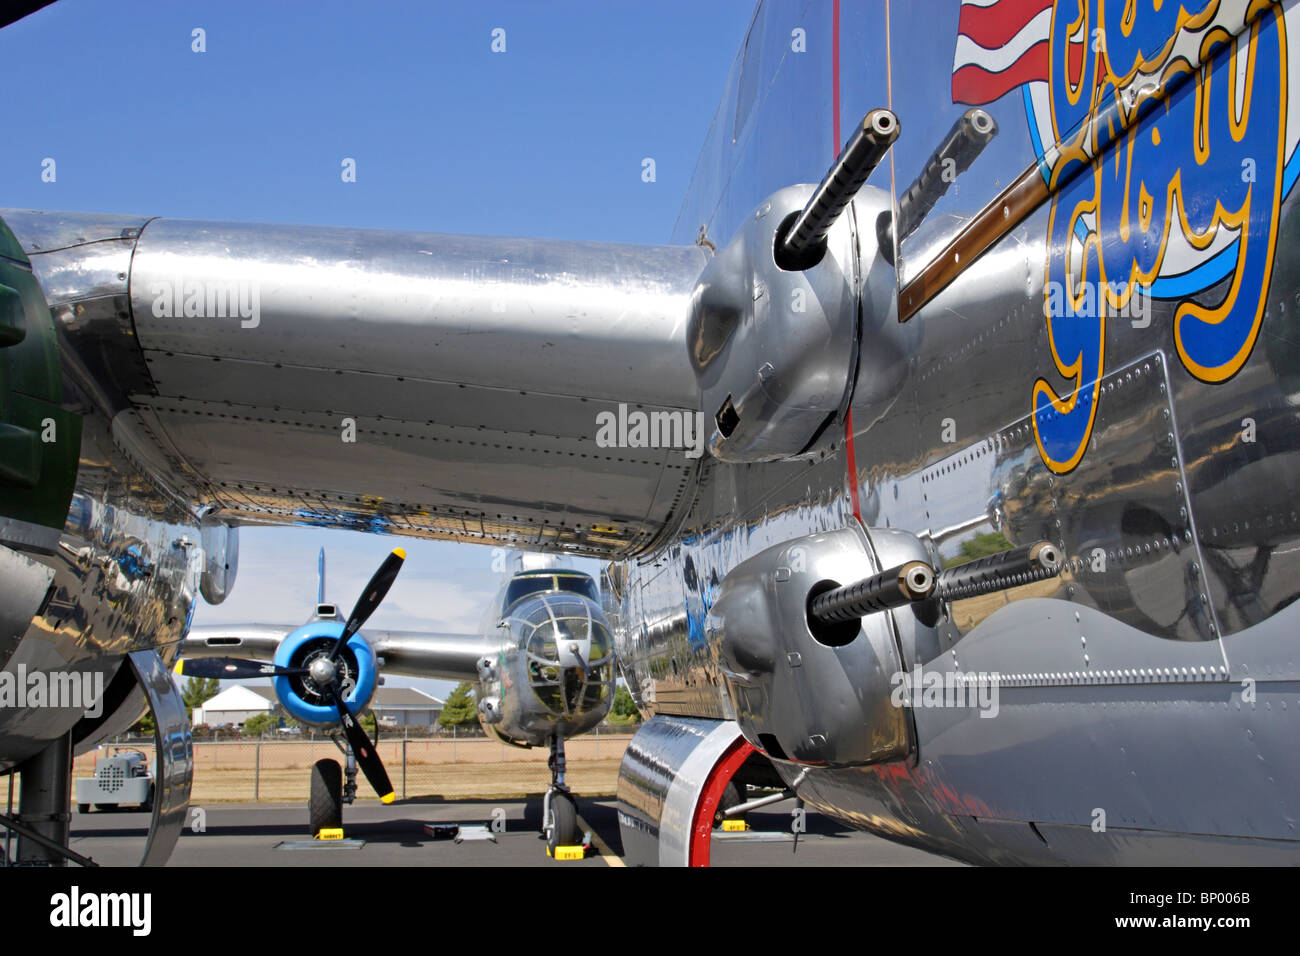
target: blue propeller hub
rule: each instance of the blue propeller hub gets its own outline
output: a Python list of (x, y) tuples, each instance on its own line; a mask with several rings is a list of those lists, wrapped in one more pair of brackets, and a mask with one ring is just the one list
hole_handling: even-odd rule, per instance
[[(339, 715), (328, 688), (320, 686), (309, 676), (273, 677), (275, 693), (289, 714), (301, 722), (316, 726), (338, 725)], [(344, 698), (353, 714), (359, 713), (369, 702), (377, 686), (377, 666), (375, 656), (369, 645), (358, 632), (348, 640), (335, 663), (338, 677), (347, 689)], [(328, 658), (334, 644), (343, 631), (345, 623), (337, 621), (310, 622), (294, 631), (281, 642), (274, 657), (275, 665), (286, 668), (311, 667), (313, 662)]]

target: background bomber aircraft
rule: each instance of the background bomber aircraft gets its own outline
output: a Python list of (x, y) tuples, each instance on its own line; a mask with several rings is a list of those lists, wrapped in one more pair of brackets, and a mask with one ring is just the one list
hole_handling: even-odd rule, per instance
[[(188, 722), (168, 676), (198, 600), (219, 604), (235, 585), (239, 527), (270, 524), (336, 526), (602, 558), (601, 600), (620, 668), (648, 719), (627, 750), (618, 783), (624, 854), (639, 863), (707, 864), (709, 819), (747, 783), (779, 783), (815, 809), (886, 837), (976, 863), (1296, 863), (1300, 764), (1294, 747), (1298, 702), (1300, 369), (1294, 196), (1300, 105), (1289, 71), (1300, 50), (1300, 3), (1293, 0), (970, 0), (936, 3), (762, 2), (755, 9), (670, 237), (652, 246), (0, 209), (0, 538), (0, 666), (103, 673), (106, 705), (94, 720), (74, 708), (0, 712), (0, 769), (22, 771), (21, 858), (57, 859), (71, 755), (132, 724), (148, 706), (158, 720), (160, 768), (147, 861), (164, 860), (183, 821), (192, 772)], [(632, 409), (706, 421), (704, 455), (673, 447), (604, 448), (595, 441), (599, 416)], [(340, 409), (345, 403), (367, 454), (340, 454)]]
[(499, 741), (521, 747), (548, 746), (552, 782), (543, 799), (542, 825), (552, 857), (557, 846), (574, 846), (580, 837), (576, 799), (566, 784), (565, 739), (594, 728), (608, 715), (614, 696), (614, 647), (591, 576), (559, 565), (556, 557), (518, 553), (503, 557), (508, 570), (493, 601), (485, 609), (479, 634), (361, 630), (387, 593), (407, 556), (396, 548), (378, 568), (346, 618), (325, 597), (325, 551), (319, 555), (317, 603), (308, 621), (300, 627), (254, 624), (236, 627), (217, 625), (192, 627), (182, 646), (177, 672), (185, 676), (224, 679), (271, 677), (276, 695), (292, 718), (310, 726), (342, 730), (343, 766), (326, 757), (312, 767), (309, 804), (309, 833), (341, 827), (343, 804), (354, 800), (358, 768), (385, 804), (395, 799), (393, 786), (376, 748), (356, 719), (378, 687), (380, 672), (475, 682), (480, 724)]

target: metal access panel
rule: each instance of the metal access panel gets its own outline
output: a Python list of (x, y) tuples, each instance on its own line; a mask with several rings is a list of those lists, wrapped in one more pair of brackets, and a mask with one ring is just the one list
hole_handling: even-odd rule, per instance
[[(1021, 599), (1051, 597), (1086, 605), (1138, 630), (1174, 641), (1213, 642), (1221, 635), (1206, 589), (1177, 431), (1164, 353), (1155, 351), (1113, 371), (1066, 400), (1096, 401), (1095, 417), (1089, 449), (1072, 471), (1058, 475), (1045, 465), (1039, 449), (1041, 423), (1029, 414), (899, 482), (897, 495), (883, 496), (880, 524), (905, 528), (904, 516), (925, 515), (925, 528), (907, 528), (932, 539), (943, 567), (963, 561), (978, 544), (1000, 549), (1046, 539), (1059, 547), (1065, 559), (1060, 577), (995, 594), (956, 601), (939, 627), (945, 646), (951, 646), (1004, 606)], [(1205, 663), (1224, 664), (1217, 651)], [(1107, 666), (1092, 655), (1088, 661), (1094, 668)]]

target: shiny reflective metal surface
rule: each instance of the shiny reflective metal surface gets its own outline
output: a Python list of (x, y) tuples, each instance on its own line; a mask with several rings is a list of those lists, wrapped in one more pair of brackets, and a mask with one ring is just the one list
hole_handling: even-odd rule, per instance
[[(1077, 468), (1065, 475), (1053, 474), (1038, 457), (1032, 418), (1024, 418), (933, 463), (924, 470), (891, 483), (889, 493), (874, 497), (873, 524), (910, 526), (927, 537), (945, 531), (934, 546), (944, 567), (967, 556), (975, 542), (995, 540), (999, 549), (1047, 540), (1057, 545), (1067, 557), (1061, 578), (1027, 585), (1016, 594), (988, 595), (954, 602), (949, 616), (938, 625), (950, 645), (999, 607), (1020, 596), (1056, 596), (1096, 607), (1147, 632), (1181, 640), (1206, 640), (1219, 633), (1212, 609), (1201, 595), (1184, 470), (1171, 425), (1173, 419), (1164, 356), (1155, 353), (1107, 375), (1099, 387), (1105, 399), (1094, 428), (1106, 438)], [(924, 524), (917, 526), (912, 516), (924, 513)], [(978, 523), (965, 520), (969, 515), (985, 519)]]
[[(693, 462), (678, 447), (603, 448), (597, 441), (601, 412), (694, 410), (698, 402), (683, 335), (688, 297), (706, 256), (700, 248), (657, 247), (154, 220), (4, 211), (32, 259), (72, 351), (86, 360), (87, 382), (100, 385), (120, 443), (180, 496), (219, 511), (220, 522), (306, 523), (607, 554), (641, 550), (663, 531), (694, 474)], [(317, 466), (326, 457), (334, 462), (327, 477)]]
[(88, 401), (109, 415), (127, 407), (129, 394), (149, 393), (153, 390), (144, 358), (136, 342), (128, 290), (128, 279), (135, 243), (148, 217), (87, 214), (69, 217), (65, 214), (26, 210), (2, 210), (0, 215), (26, 250), (59, 332), (65, 366)]
[[(339, 349), (347, 350), (349, 366), (377, 375), (407, 376), (414, 353), (428, 381), (472, 382), (476, 387), (545, 392), (676, 407), (693, 404), (693, 387), (681, 348), (682, 308), (705, 258), (698, 248), (623, 246), (609, 244), (169, 220), (153, 220), (138, 239), (130, 275), (132, 305), (142, 349), (180, 356), (214, 356), (333, 370)], [(190, 291), (203, 290), (203, 311), (208, 314), (207, 289), (232, 288), (258, 302), (257, 317), (160, 315), (160, 301), (179, 277), (185, 302), (171, 301), (172, 311), (188, 310)], [(169, 357), (149, 354), (150, 364)], [(235, 313), (233, 297), (225, 310)]]
[(242, 625), (211, 625), (191, 627), (180, 646), (178, 656), (182, 658), (196, 658), (233, 656), (270, 660), (281, 642), (294, 628), (290, 626), (255, 624)]
[(222, 603), (231, 591), (237, 578), (239, 549), (238, 527), (233, 527), (221, 520), (219, 516), (205, 513), (200, 522), (200, 540), (204, 563), (200, 584), (200, 592), (207, 603), (214, 605)]
[(152, 819), (141, 865), (163, 865), (167, 860), (186, 821), (193, 776), (193, 751), (188, 712), (179, 688), (172, 678), (171, 671), (155, 650), (133, 651), (128, 657), (140, 687), (145, 691), (155, 722), (156, 756)]
[[(635, 550), (659, 533), (691, 475), (691, 462), (667, 449), (605, 450), (595, 445), (599, 413), (620, 406), (695, 409), (696, 398), (682, 337), (686, 298), (703, 262), (703, 250), (207, 223), (158, 220), (146, 228), (137, 245), (130, 280), (138, 338), (159, 394), (142, 402), (147, 416), (205, 481), (202, 491), (231, 520), (293, 520), (448, 537), (600, 552)], [(222, 316), (185, 317), (181, 300), (162, 302), (174, 289), (232, 291)], [(232, 306), (238, 294), (258, 309), (250, 320)], [(355, 443), (343, 443), (344, 418), (355, 422)], [(328, 475), (317, 467), (322, 458), (335, 462)]]
[(0, 666), (4, 665), (17, 647), (33, 616), (48, 593), (54, 576), (53, 571), (43, 564), (9, 548), (0, 546)]
[(715, 652), (738, 723), (750, 744), (773, 759), (817, 766), (859, 764), (903, 759), (915, 748), (908, 713), (890, 699), (903, 663), (892, 622), (885, 612), (844, 623), (813, 625), (808, 610), (812, 595), (881, 571), (871, 558), (865, 534), (859, 528), (851, 527), (803, 538), (769, 548), (732, 569), (722, 581), (707, 617), (706, 632)]
[(448, 680), (473, 681), (477, 679), (477, 661), (485, 655), (491, 654), (500, 646), (491, 635), (444, 635), (425, 632), (366, 631), (365, 636), (378, 656), (384, 660), (383, 671), (388, 673), (435, 677)]
[(600, 607), (588, 597), (570, 592), (548, 590), (530, 595), (510, 605), (497, 630), (501, 643), (479, 692), (498, 703), (487, 729), (508, 742), (533, 746), (543, 745), (553, 736), (567, 737), (586, 732), (604, 720), (613, 702), (615, 674), (613, 642)]
[[(960, 4), (832, 3), (758, 5), (668, 246), (645, 248), (280, 227), (11, 214), (60, 329), (69, 403), (85, 417), (76, 496), (61, 536), (5, 525), (7, 542), (53, 572), (54, 591), (4, 665), (100, 670), (114, 682), (127, 652), (174, 656), (199, 590), (218, 600), (232, 581), (231, 540), (200, 521), (302, 523), (579, 551), (610, 557), (602, 601), (624, 676), (650, 720), (629, 749), (620, 779), (628, 852), (680, 860), (699, 790), (751, 707), (790, 723), (817, 717), (817, 708), (728, 694), (730, 662), (708, 620), (729, 576), (753, 557), (820, 534), (864, 536), (874, 570), (920, 560), (940, 569), (1041, 540), (1062, 552), (1063, 574), (991, 594), (883, 612), (869, 626), (892, 640), (907, 675), (996, 675), (998, 698), (986, 708), (899, 703), (915, 734), (905, 756), (862, 766), (776, 767), (814, 808), (889, 837), (981, 863), (1296, 862), (1300, 583), (1300, 349), (1295, 186), (1300, 168), (1300, 4), (1221, 0), (1180, 21), (1182, 7), (1060, 2), (1041, 22), (1048, 51), (1085, 72), (987, 88), (928, 51), (957, 41)], [(869, 203), (837, 225), (835, 273), (769, 281), (743, 239), (769, 197), (809, 194), (859, 115), (882, 105), (897, 113), (904, 133), (864, 188)], [(790, 359), (803, 376), (775, 400), (748, 403), (737, 449), (689, 460), (680, 449), (600, 447), (595, 414), (623, 406), (715, 416)], [(1000, 132), (899, 246), (880, 251), (881, 218), (969, 105), (985, 108)], [(395, 667), (424, 658), (484, 681), (506, 727), (508, 666), (528, 661), (526, 634), (490, 624), (482, 641), (390, 638)], [(56, 710), (0, 715), (0, 770), (79, 726), (87, 741), (143, 707), (126, 691), (107, 724)], [(797, 287), (818, 297), (822, 338), (738, 325)], [(1068, 28), (1082, 12), (1106, 28), (1109, 47), (1084, 58)], [(831, 40), (819, 55), (791, 51), (794, 28)], [(1189, 62), (1214, 82), (1163, 82)], [(557, 646), (538, 665), (573, 667)]]
[[(982, 862), (1170, 862), (1296, 859), (1292, 778), (1297, 762), (1283, 752), (1295, 715), (1280, 703), (1298, 690), (1294, 652), (1281, 636), (1294, 625), (1297, 484), (1289, 463), (1299, 428), (1292, 399), (1293, 269), (1274, 270), (1258, 342), (1235, 377), (1211, 383), (1191, 373), (1180, 353), (1175, 313), (1188, 294), (1158, 283), (1148, 316), (1113, 315), (1099, 338), (1107, 358), (1095, 386), (1079, 387), (1079, 408), (1096, 399), (1086, 451), (1069, 471), (1053, 467), (1042, 445), (1070, 416), (1033, 408), (1035, 380), (1054, 374), (1053, 337), (1065, 334), (1043, 316), (1061, 255), (1044, 207), (1033, 213), (904, 325), (873, 324), (865, 307), (851, 425), (829, 456), (811, 466), (707, 464), (677, 546), (607, 572), (622, 657), (639, 700), (651, 712), (732, 717), (701, 626), (721, 580), (738, 563), (770, 546), (861, 519), (881, 553), (892, 528), (913, 544), (884, 562), (930, 558), (938, 566), (1040, 536), (1061, 548), (1067, 568), (1060, 578), (953, 603), (934, 621), (911, 620), (900, 638), (909, 670), (992, 671), (1008, 676), (998, 720), (960, 709), (915, 709), (920, 763), (809, 772), (799, 789), (813, 805), (878, 833)], [(806, 104), (825, 101), (826, 75), (809, 72), (785, 47), (793, 25), (829, 31), (829, 11), (760, 6), (711, 132), (674, 236), (684, 243), (703, 229), (721, 247), (741, 228), (746, 211), (789, 182), (813, 182), (831, 153), (833, 117)], [(905, 184), (965, 106), (953, 103), (950, 72), (899, 54), (956, 34), (956, 5), (843, 4), (840, 51), (867, 65), (844, 72), (839, 92), (845, 117), (888, 101), (904, 126), (891, 166)], [(1031, 87), (986, 105), (1002, 132), (904, 244), (903, 267), (911, 270), (958, 231), (1021, 170), (1036, 163), (1025, 103), (1044, 108), (1046, 91)], [(1279, 235), (1278, 263), (1294, 258), (1293, 203), (1287, 199), (1275, 224), (1258, 219), (1258, 232)], [(1108, 807), (1114, 829), (1099, 837), (1092, 826), (1097, 806)], [(1287, 154), (1300, 136), (1300, 122), (1285, 116)], [(1263, 51), (1277, 23), (1265, 15), (1256, 43)], [(1267, 696), (1241, 700), (1247, 675)], [(1185, 135), (1174, 115), (1159, 139)], [(1245, 5), (1223, 4), (1218, 19), (1229, 21)], [(1019, 786), (1033, 772), (1043, 787)], [(743, 77), (758, 72), (757, 95)], [(889, 186), (882, 169), (869, 183)]]
[[(791, 217), (797, 215), (811, 194), (809, 187), (790, 187), (764, 199), (732, 241), (713, 259), (700, 277), (698, 296), (693, 299), (688, 330), (692, 362), (701, 392), (700, 403), (713, 434), (708, 446), (714, 457), (727, 462), (753, 462), (786, 459), (805, 453), (824, 436), (825, 426), (845, 410), (857, 348), (858, 319), (859, 251), (853, 241), (853, 224), (859, 216), (871, 222), (885, 210), (887, 195), (874, 190), (857, 198), (826, 236), (818, 267), (800, 271), (780, 265), (773, 252)], [(869, 263), (875, 249), (862, 250)]]
[[(186, 545), (195, 539), (195, 524), (185, 524), (186, 514), (164, 496), (150, 499), (129, 465), (106, 440), (100, 447), (114, 449), (95, 464), (96, 432), (92, 429), (83, 438), (83, 458), (79, 480), (92, 487), (99, 485), (107, 499), (79, 492), (56, 550), (50, 555), (30, 555), (53, 572), (52, 590), (3, 668), (15, 680), (19, 669), (99, 674), (105, 687), (110, 686), (130, 651), (157, 650), (167, 663), (173, 660), (196, 600), (201, 558), (197, 548)], [(83, 710), (73, 707), (46, 707), (16, 711), (7, 707), (0, 712), (0, 768), (12, 766), (83, 721)], [(110, 713), (103, 722), (85, 722), (73, 738), (78, 752), (94, 744), (107, 725), (119, 719)], [(137, 695), (124, 694), (116, 701), (125, 710), (119, 732), (143, 713), (144, 701)]]
[(625, 857), (631, 865), (689, 866), (694, 812), (706, 782), (721, 756), (740, 736), (739, 728), (733, 723), (658, 715), (640, 728), (626, 749), (619, 772), (618, 795), (620, 801), (619, 820)]

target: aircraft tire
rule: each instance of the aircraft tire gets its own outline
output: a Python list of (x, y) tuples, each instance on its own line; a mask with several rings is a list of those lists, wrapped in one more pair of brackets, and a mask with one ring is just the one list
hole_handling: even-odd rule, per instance
[(338, 762), (325, 757), (314, 764), (311, 771), (309, 805), (309, 832), (313, 837), (323, 829), (331, 829), (340, 828), (342, 824), (342, 769)]
[(724, 810), (742, 802), (742, 795), (739, 787), (734, 780), (727, 783), (714, 815), (713, 828), (718, 829), (725, 819)]
[(579, 838), (576, 801), (568, 794), (557, 792), (552, 795), (550, 811), (551, 818), (547, 823), (547, 844), (549, 853), (553, 857), (558, 846), (574, 846)]

